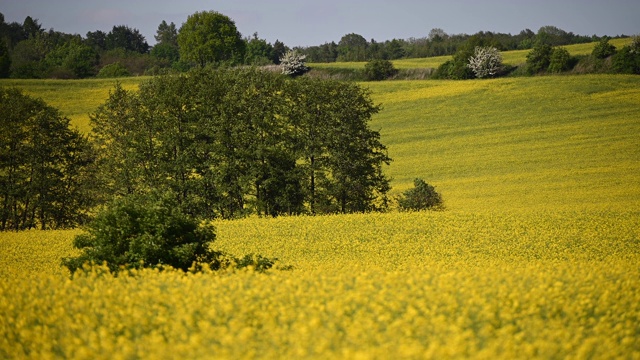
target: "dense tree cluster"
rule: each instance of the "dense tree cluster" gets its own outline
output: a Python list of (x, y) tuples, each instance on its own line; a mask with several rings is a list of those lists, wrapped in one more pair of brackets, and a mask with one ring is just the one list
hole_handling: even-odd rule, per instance
[(481, 39), (488, 46), (494, 47), (501, 51), (531, 49), (537, 41), (543, 41), (553, 46), (565, 45), (590, 42), (600, 40), (595, 36), (581, 36), (565, 31), (553, 26), (544, 26), (539, 29), (537, 33), (527, 29), (515, 35), (510, 34), (487, 32), (479, 32), (473, 35), (461, 34), (449, 34), (438, 28), (432, 29), (427, 36), (422, 38), (396, 39), (378, 42), (373, 39), (367, 41), (362, 35), (351, 33), (342, 37), (338, 44), (332, 42), (298, 49), (307, 55), (308, 62), (360, 61), (367, 61), (376, 59), (391, 60), (403, 58), (420, 58), (455, 54), (470, 40), (475, 37)]
[(117, 87), (92, 117), (96, 144), (100, 149), (99, 165), (106, 194), (123, 195), (159, 189), (173, 193), (184, 212), (194, 216), (231, 218), (252, 213), (265, 215), (372, 211), (382, 207), (389, 187), (388, 179), (382, 174), (382, 166), (390, 161), (376, 131), (369, 130), (367, 122), (380, 109), (372, 103), (367, 92), (355, 84), (303, 78), (293, 81), (279, 74), (252, 69), (219, 70), (204, 67), (185, 74), (153, 78), (140, 86), (139, 92), (133, 92)]
[[(138, 75), (152, 75), (170, 71), (185, 71), (196, 65), (204, 66), (211, 63), (237, 65), (258, 65), (279, 64), (279, 60), (289, 49), (280, 41), (271, 44), (254, 33), (252, 37), (243, 38), (229, 17), (213, 11), (192, 14), (180, 28), (163, 20), (159, 25), (155, 36), (156, 44), (151, 47), (139, 30), (125, 25), (114, 26), (108, 33), (100, 30), (86, 32), (85, 36), (61, 33), (53, 30), (44, 30), (38, 20), (27, 16), (23, 23), (6, 21), (0, 12), (0, 78), (84, 78), (98, 75), (102, 77)], [(116, 62), (124, 70), (114, 71)], [(111, 66), (106, 71), (101, 69)]]
[(88, 139), (69, 127), (69, 120), (61, 116), (57, 110), (14, 89), (0, 89), (0, 115), (4, 120), (0, 125), (0, 230), (18, 230), (32, 228), (65, 228), (82, 224), (96, 205), (111, 199), (157, 193), (168, 194), (184, 214), (197, 219), (232, 218), (253, 214), (273, 216), (289, 214), (345, 213), (381, 210), (386, 207), (389, 182), (381, 168), (391, 161), (377, 131), (371, 130), (367, 123), (380, 108), (373, 104), (367, 91), (356, 84), (303, 77), (295, 80), (281, 74), (251, 68), (219, 69), (206, 67), (189, 70), (186, 74), (157, 76), (141, 84), (139, 91), (126, 91), (117, 84), (106, 102), (91, 115), (92, 131)]
[(42, 101), (23, 94), (17, 89), (0, 89), (0, 169), (0, 230), (19, 230), (38, 227), (44, 229), (74, 227), (84, 221), (90, 208), (96, 204), (98, 196), (95, 188), (94, 153), (88, 140), (78, 132), (69, 128), (69, 119), (62, 117), (58, 110), (47, 105)]
[[(37, 19), (27, 17), (23, 23), (13, 22), (7, 23), (0, 12), (0, 77), (29, 78), (83, 78), (98, 75), (105, 66), (118, 63), (127, 70), (115, 72), (110, 68), (100, 76), (153, 75), (172, 71), (183, 72), (196, 65), (203, 66), (209, 64), (244, 65), (263, 65), (278, 64), (290, 49), (278, 40), (273, 44), (259, 38), (257, 32), (249, 37), (242, 37), (233, 20), (215, 11), (203, 11), (190, 15), (179, 29), (174, 23), (160, 22), (155, 36), (156, 44), (151, 47), (137, 29), (124, 25), (115, 26), (107, 33), (100, 30), (90, 31), (84, 37), (44, 29)], [(543, 26), (535, 33), (527, 28), (516, 35), (490, 32), (479, 32), (473, 35), (461, 34), (449, 34), (438, 28), (432, 30), (423, 38), (395, 39), (380, 42), (365, 39), (362, 35), (354, 33), (344, 35), (338, 43), (330, 42), (317, 46), (294, 48), (310, 62), (392, 60), (404, 58), (415, 58), (472, 53), (475, 46), (490, 46), (502, 51), (520, 49), (532, 49), (539, 42), (553, 47), (602, 40), (596, 36), (582, 36), (551, 26)], [(472, 71), (459, 59), (448, 65), (446, 74), (439, 77), (456, 78), (466, 78), (473, 77)], [(625, 64), (613, 68), (631, 70), (633, 61), (624, 61)], [(606, 57), (608, 48), (600, 55)]]

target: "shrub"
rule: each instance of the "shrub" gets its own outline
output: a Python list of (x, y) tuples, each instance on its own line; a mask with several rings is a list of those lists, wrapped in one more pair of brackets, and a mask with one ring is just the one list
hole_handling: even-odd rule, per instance
[(286, 75), (295, 76), (303, 75), (305, 73), (309, 70), (305, 63), (306, 55), (301, 54), (296, 51), (287, 51), (280, 60), (280, 64), (282, 68), (282, 73)]
[(130, 76), (130, 73), (125, 66), (123, 66), (120, 62), (117, 62), (104, 66), (98, 73), (97, 77), (102, 78), (107, 78), (126, 77)]
[(554, 73), (558, 73), (569, 70), (571, 67), (572, 59), (570, 54), (567, 49), (559, 47), (552, 49), (550, 59), (550, 63), (548, 69), (549, 72)]
[(414, 179), (414, 188), (408, 190), (403, 193), (398, 200), (398, 204), (402, 210), (410, 210), (414, 211), (427, 210), (443, 210), (444, 208), (443, 201), (441, 195), (436, 191), (434, 187), (428, 184), (423, 179)]
[(620, 73), (636, 74), (640, 74), (640, 36), (634, 36), (631, 44), (622, 48), (621, 50), (614, 55), (612, 59), (613, 63), (612, 67), (615, 72)]
[(152, 195), (143, 196), (131, 195), (116, 200), (102, 210), (87, 227), (87, 232), (75, 237), (74, 246), (83, 251), (79, 257), (63, 259), (63, 263), (73, 273), (87, 263), (101, 264), (105, 262), (112, 272), (117, 272), (122, 267), (127, 269), (144, 267), (169, 266), (186, 271), (196, 262), (209, 264), (212, 269), (220, 268), (220, 254), (211, 250), (210, 245), (215, 239), (215, 233), (212, 226), (201, 224), (181, 212), (180, 208), (168, 196)]
[(526, 61), (527, 65), (527, 69), (530, 74), (536, 74), (548, 69), (550, 62), (551, 54), (553, 50), (551, 46), (542, 42), (538, 42), (531, 51), (527, 54)]
[(368, 81), (378, 81), (387, 79), (397, 74), (398, 70), (393, 66), (392, 62), (388, 60), (376, 59), (377, 60), (372, 60), (365, 64), (365, 76)]
[(609, 43), (609, 37), (603, 37), (598, 44), (595, 45), (592, 52), (592, 56), (598, 59), (604, 59), (614, 54), (615, 54), (616, 50), (615, 46)]
[(477, 46), (474, 51), (474, 55), (469, 58), (467, 66), (472, 70), (477, 78), (494, 77), (502, 70), (502, 56), (496, 47), (488, 47)]

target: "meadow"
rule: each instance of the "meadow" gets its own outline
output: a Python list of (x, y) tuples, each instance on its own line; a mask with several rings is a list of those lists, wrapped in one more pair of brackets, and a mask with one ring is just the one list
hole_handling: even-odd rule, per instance
[[(463, 81), (397, 81), (363, 83), (384, 109), (371, 120), (394, 161), (386, 170), (396, 194), (410, 187), (414, 178), (421, 177), (442, 193), (447, 210), (441, 212), (389, 213), (242, 219), (214, 222), (217, 232), (216, 248), (238, 256), (249, 253), (279, 258), (279, 265), (263, 274), (247, 271), (196, 274), (151, 270), (115, 277), (98, 270), (71, 278), (59, 258), (76, 254), (71, 241), (82, 230), (0, 233), (0, 358), (147, 359), (203, 358), (396, 359), (476, 358), (481, 359), (640, 359), (640, 76), (586, 75)], [(114, 81), (16, 81), (0, 81), (16, 85), (60, 108), (81, 129), (89, 130), (88, 117), (82, 107), (91, 110), (105, 99)], [(133, 89), (141, 79), (120, 80)]]

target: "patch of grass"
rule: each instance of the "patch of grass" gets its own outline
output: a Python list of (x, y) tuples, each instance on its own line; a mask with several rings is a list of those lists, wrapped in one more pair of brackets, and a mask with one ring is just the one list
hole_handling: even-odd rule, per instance
[(28, 95), (42, 99), (50, 105), (62, 111), (62, 114), (71, 120), (71, 124), (81, 131), (90, 132), (89, 114), (95, 111), (97, 107), (107, 100), (109, 93), (118, 81), (127, 90), (137, 89), (139, 85), (146, 77), (128, 77), (116, 79), (94, 79), (72, 80), (48, 80), (26, 79), (0, 79), (0, 86), (21, 88)]
[(475, 211), (492, 209), (508, 211), (517, 208), (571, 209), (576, 208), (638, 208), (640, 204), (640, 150), (636, 135), (640, 133), (640, 108), (637, 104), (640, 97), (640, 77), (617, 75), (586, 75), (578, 76), (542, 77), (463, 81), (400, 81), (365, 84), (371, 89), (375, 102), (382, 104), (383, 110), (372, 120), (371, 127), (381, 132), (382, 140), (389, 148), (389, 154), (394, 160), (387, 170), (396, 193), (409, 189), (414, 178), (421, 178), (433, 185), (443, 196), (447, 207)]

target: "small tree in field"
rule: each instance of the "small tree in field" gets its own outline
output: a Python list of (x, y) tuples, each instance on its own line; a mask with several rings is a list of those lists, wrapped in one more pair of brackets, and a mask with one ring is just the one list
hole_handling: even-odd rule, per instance
[(423, 210), (443, 210), (444, 208), (443, 201), (441, 195), (436, 191), (434, 187), (428, 184), (423, 179), (414, 179), (414, 188), (408, 190), (403, 193), (398, 200), (399, 205), (402, 210), (418, 211)]
[(557, 47), (552, 50), (550, 58), (550, 63), (548, 69), (549, 72), (554, 73), (558, 73), (569, 70), (571, 67), (571, 56), (567, 49), (561, 47)]
[(88, 225), (86, 233), (76, 236), (74, 240), (74, 246), (83, 251), (79, 257), (63, 259), (63, 263), (73, 273), (87, 263), (101, 264), (105, 261), (112, 272), (117, 272), (122, 266), (127, 269), (158, 266), (169, 266), (187, 271), (195, 262), (208, 263), (213, 269), (220, 268), (219, 258), (220, 254), (211, 250), (209, 246), (215, 239), (215, 233), (212, 227), (199, 224), (196, 220), (184, 214), (170, 197), (157, 195), (149, 196), (131, 195), (115, 201), (106, 208)]
[(496, 47), (481, 47), (475, 47), (474, 55), (469, 58), (469, 62), (467, 65), (474, 73), (477, 78), (481, 78), (492, 77), (498, 74), (502, 68), (502, 56)]
[(287, 51), (280, 60), (280, 64), (282, 68), (282, 73), (286, 75), (294, 76), (298, 76), (305, 73), (310, 69), (306, 66), (305, 61), (306, 55), (301, 54), (294, 50), (290, 51)]
[(367, 80), (374, 81), (379, 81), (387, 79), (397, 74), (398, 70), (394, 67), (392, 62), (388, 60), (376, 59), (377, 60), (372, 60), (365, 64), (365, 75)]

